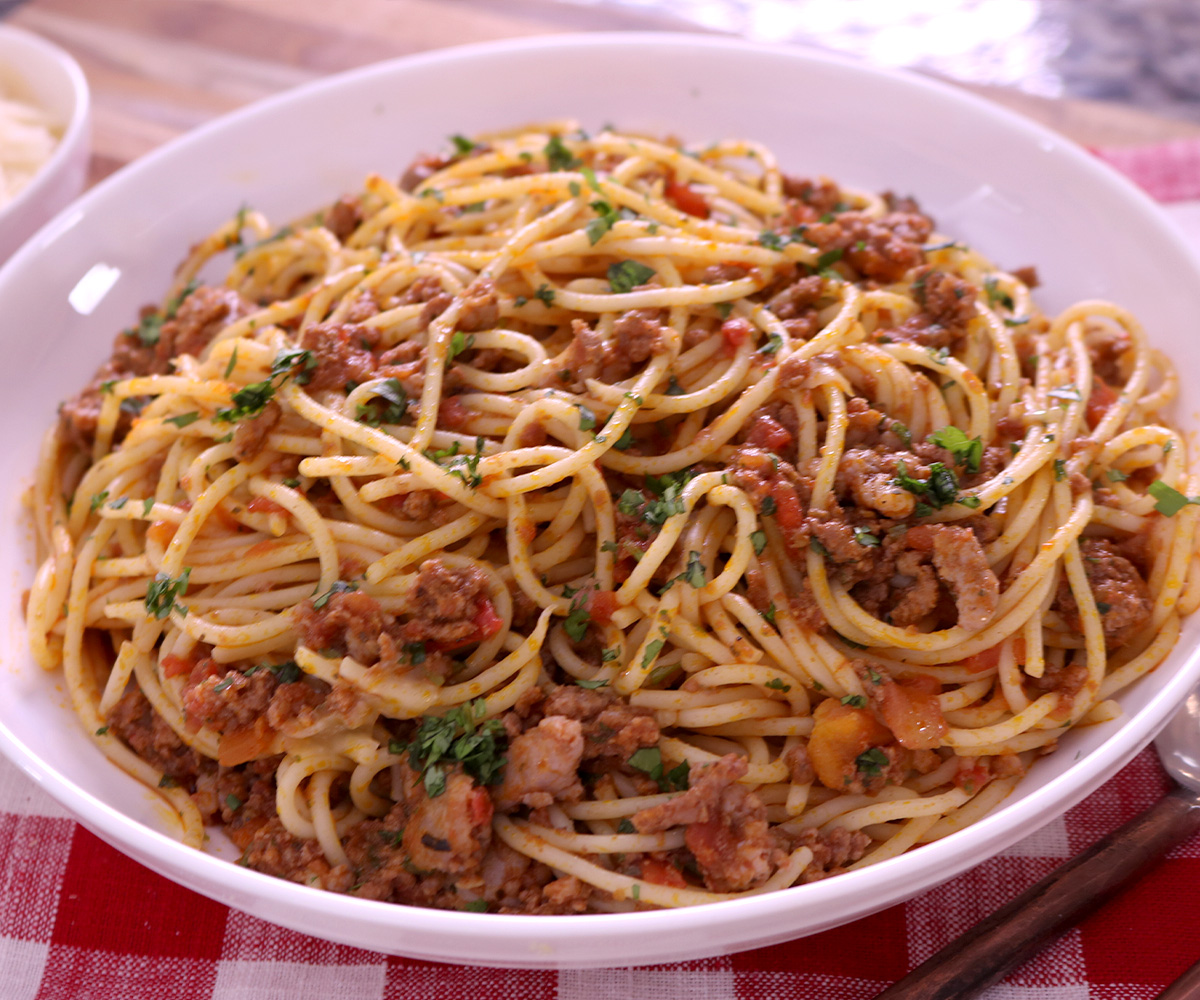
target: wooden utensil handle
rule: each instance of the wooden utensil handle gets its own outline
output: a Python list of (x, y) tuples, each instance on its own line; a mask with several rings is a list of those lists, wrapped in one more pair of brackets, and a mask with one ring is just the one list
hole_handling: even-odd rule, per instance
[(1159, 802), (1066, 863), (931, 957), (907, 976), (878, 995), (874, 1000), (966, 1000), (1001, 979), (1008, 971), (1026, 961), (1089, 911), (1100, 905), (1200, 827), (1200, 801), (1195, 794), (1178, 787)]

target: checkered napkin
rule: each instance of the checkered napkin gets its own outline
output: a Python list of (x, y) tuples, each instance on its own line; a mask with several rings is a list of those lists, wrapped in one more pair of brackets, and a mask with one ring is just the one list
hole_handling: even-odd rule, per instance
[[(0, 759), (0, 1000), (497, 1000), (855, 1000), (872, 996), (1062, 862), (1150, 805), (1167, 790), (1168, 780), (1149, 749), (1084, 802), (1033, 836), (954, 880), (907, 902), (838, 929), (783, 945), (708, 960), (647, 967), (575, 971), (494, 970), (427, 963), (336, 945), (269, 924), (176, 886), (116, 852), (84, 830), (12, 765)], [(1200, 957), (1200, 849), (1199, 836), (1176, 851), (1132, 888), (987, 994), (993, 1000), (1149, 1000)], [(1200, 147), (1200, 142), (1095, 152), (1157, 197), (1200, 252)]]

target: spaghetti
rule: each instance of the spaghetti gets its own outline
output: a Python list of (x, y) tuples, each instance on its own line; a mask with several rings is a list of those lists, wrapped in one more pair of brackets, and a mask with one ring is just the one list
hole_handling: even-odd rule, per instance
[(314, 885), (397, 902), (505, 912), (582, 912), (700, 903), (779, 888), (879, 861), (951, 833), (990, 811), (1067, 727), (1115, 717), (1114, 694), (1162, 661), (1200, 597), (1194, 553), (1197, 511), (1182, 436), (1163, 417), (1177, 378), (1131, 315), (1109, 302), (1083, 302), (1050, 319), (1032, 301), (1033, 271), (1002, 272), (973, 249), (941, 237), (913, 201), (783, 175), (768, 147), (731, 139), (696, 150), (607, 129), (591, 137), (565, 123), (480, 137), (415, 163), (398, 185), (376, 176), (319, 215), (279, 229), (247, 208), (193, 248), (163, 306), (146, 310), (47, 438), (31, 499), (45, 556), (26, 614), (37, 662), (65, 674), (76, 712), (103, 752), (175, 806), (186, 842), (200, 847), (205, 823), (223, 823), (250, 867)]

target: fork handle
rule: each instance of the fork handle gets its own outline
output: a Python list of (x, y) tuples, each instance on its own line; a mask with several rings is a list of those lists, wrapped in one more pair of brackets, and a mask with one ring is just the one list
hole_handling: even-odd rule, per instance
[(875, 1000), (965, 1000), (999, 981), (1008, 971), (1026, 961), (1085, 915), (1102, 904), (1200, 827), (1200, 796), (1177, 786), (1155, 805), (1098, 841), (1091, 848), (1060, 866), (1028, 890), (956, 939), (891, 987), (878, 994)]

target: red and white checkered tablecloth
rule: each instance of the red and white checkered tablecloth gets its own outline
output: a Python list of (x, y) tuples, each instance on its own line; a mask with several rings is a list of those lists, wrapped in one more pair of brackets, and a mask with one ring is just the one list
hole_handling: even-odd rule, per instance
[[(855, 923), (785, 945), (701, 961), (646, 967), (575, 971), (497, 970), (434, 964), (354, 949), (295, 933), (225, 907), (159, 877), (97, 840), (8, 762), (0, 760), (0, 1000), (366, 1000), (674, 1000), (857, 1000), (872, 996), (1059, 864), (1153, 803), (1169, 786), (1152, 750), (1147, 750), (1081, 805), (1013, 848), (932, 891)], [(1149, 1000), (1200, 957), (1200, 840), (1199, 836), (1177, 850), (1140, 882), (985, 995), (994, 1000)], [(1182, 230), (1200, 251), (1200, 142), (1096, 152), (1164, 202)]]

